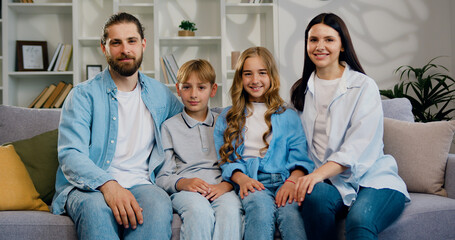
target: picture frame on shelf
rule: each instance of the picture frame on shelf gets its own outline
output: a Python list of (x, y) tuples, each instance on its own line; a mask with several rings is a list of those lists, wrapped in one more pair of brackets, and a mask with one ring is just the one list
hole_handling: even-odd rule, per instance
[(47, 41), (24, 41), (18, 40), (16, 41), (17, 65), (17, 71), (47, 71), (48, 65)]
[(92, 78), (102, 71), (102, 65), (98, 64), (90, 64), (86, 65), (86, 80), (88, 80)]

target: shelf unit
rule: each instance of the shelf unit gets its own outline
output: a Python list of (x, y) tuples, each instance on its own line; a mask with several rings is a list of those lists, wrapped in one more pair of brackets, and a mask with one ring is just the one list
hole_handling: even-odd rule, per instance
[[(48, 84), (63, 81), (76, 85), (86, 80), (86, 65), (101, 64), (104, 68), (108, 65), (100, 48), (101, 29), (108, 17), (114, 12), (125, 11), (137, 16), (145, 27), (146, 48), (141, 71), (149, 76), (159, 80), (164, 79), (160, 64), (160, 56), (172, 53), (176, 58), (178, 65), (195, 58), (202, 58), (211, 62), (217, 74), (218, 95), (209, 102), (212, 107), (230, 105), (229, 89), (232, 82), (233, 72), (230, 65), (231, 51), (242, 51), (251, 46), (265, 46), (277, 57), (278, 53), (277, 14), (277, 0), (267, 0), (258, 4), (242, 3), (246, 0), (194, 0), (190, 1), (180, 0), (35, 0), (36, 3), (17, 3), (13, 0), (2, 1), (3, 19), (0, 23), (3, 41), (1, 45), (5, 52), (0, 52), (2, 62), (0, 86), (0, 101), (5, 105), (27, 106)], [(49, 60), (60, 42), (73, 44), (73, 53), (68, 72), (19, 72), (15, 71), (16, 53), (16, 40), (24, 40), (47, 41)], [(177, 37), (178, 27), (182, 20), (190, 20), (196, 23), (197, 30), (195, 37)], [(174, 92), (175, 84), (166, 84)]]
[[(3, 46), (2, 41), (3, 37), (2, 33), (3, 23), (2, 17), (0, 17), (0, 105), (3, 104), (3, 94), (4, 90), (2, 78), (3, 72), (2, 74), (3, 64)], [(3, 17), (3, 13), (1, 13)]]

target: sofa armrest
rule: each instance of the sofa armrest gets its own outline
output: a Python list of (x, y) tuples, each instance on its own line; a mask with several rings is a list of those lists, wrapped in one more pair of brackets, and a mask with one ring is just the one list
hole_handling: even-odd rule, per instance
[(448, 156), (448, 160), (446, 168), (445, 177), (445, 188), (448, 194), (448, 197), (454, 199), (455, 199), (455, 154), (449, 154)]

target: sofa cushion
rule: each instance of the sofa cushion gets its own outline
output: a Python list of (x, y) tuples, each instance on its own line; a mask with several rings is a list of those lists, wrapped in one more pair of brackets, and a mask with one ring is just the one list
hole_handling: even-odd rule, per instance
[(56, 173), (58, 165), (57, 144), (58, 134), (58, 130), (56, 129), (51, 131), (41, 134), (31, 138), (14, 142), (12, 144), (25, 166), (33, 182), (36, 189), (40, 195), (40, 197), (46, 204), (50, 205), (55, 191), (55, 185)]
[(70, 217), (61, 215), (55, 215), (49, 212), (33, 211), (0, 211), (0, 239), (22, 239), (33, 240), (37, 239), (56, 240), (77, 240), (77, 236), (74, 224)]
[(393, 99), (385, 99), (381, 101), (383, 109), (384, 117), (390, 118), (403, 121), (414, 122), (414, 117), (412, 111), (412, 105), (410, 101), (406, 98), (395, 98)]
[(444, 177), (448, 155), (455, 129), (455, 121), (446, 121), (423, 123), (416, 123), (406, 122), (388, 118), (384, 118), (384, 153), (393, 155), (397, 162), (399, 175), (403, 178), (407, 186), (409, 192), (415, 192), (437, 194), (443, 196), (447, 196), (447, 192), (443, 189)]
[(49, 211), (48, 206), (41, 200), (25, 167), (21, 160), (15, 151), (13, 145), (6, 146), (0, 146), (0, 211), (7, 210), (32, 210)]
[(58, 128), (61, 110), (62, 109), (39, 109), (27, 108), (3, 105), (0, 105), (0, 145), (6, 143), (29, 138), (48, 131)]
[(452, 199), (435, 195), (416, 193), (411, 193), (411, 202), (406, 205), (404, 211), (396, 221), (382, 232), (379, 235), (379, 239), (388, 239), (392, 240), (401, 239), (455, 239), (455, 234), (452, 223), (455, 223), (455, 199)]

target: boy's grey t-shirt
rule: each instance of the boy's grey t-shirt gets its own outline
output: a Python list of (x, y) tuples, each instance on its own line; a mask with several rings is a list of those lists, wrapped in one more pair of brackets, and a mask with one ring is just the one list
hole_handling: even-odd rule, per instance
[(162, 142), (165, 155), (164, 163), (156, 179), (157, 185), (161, 187), (171, 194), (177, 192), (175, 186), (177, 181), (181, 178), (199, 178), (210, 184), (217, 184), (221, 182), (221, 170), (218, 164), (216, 151), (213, 138), (214, 126), (218, 113), (212, 112), (209, 108), (205, 122), (200, 122), (192, 118), (184, 111), (165, 121), (162, 125)]

